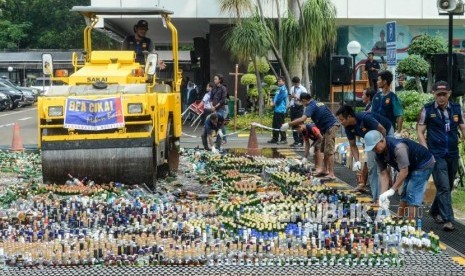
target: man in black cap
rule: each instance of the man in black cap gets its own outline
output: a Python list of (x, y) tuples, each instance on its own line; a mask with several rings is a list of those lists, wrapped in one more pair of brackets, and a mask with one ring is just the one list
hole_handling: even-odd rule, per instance
[(139, 62), (141, 64), (145, 64), (145, 60), (144, 51), (152, 52), (154, 48), (152, 41), (146, 37), (146, 33), (148, 30), (148, 24), (146, 20), (139, 20), (135, 26), (134, 24), (133, 30), (135, 34), (134, 35), (130, 35), (126, 37), (123, 43), (123, 50), (134, 50), (136, 54), (136, 62)]
[(371, 89), (375, 91), (375, 93), (378, 92), (377, 81), (378, 76), (378, 72), (380, 69), (380, 65), (377, 61), (373, 59), (374, 55), (373, 51), (368, 53), (368, 58), (365, 63), (365, 70), (366, 70), (368, 74), (368, 78), (370, 86)]
[(432, 91), (434, 96), (434, 101), (429, 103), (425, 104), (420, 114), (417, 126), (417, 134), (419, 143), (428, 148), (435, 158), (436, 162), (432, 173), (436, 190), (436, 195), (429, 214), (432, 216), (436, 223), (443, 223), (443, 230), (448, 231), (454, 230), (454, 214), (452, 204), (451, 194), (459, 164), (459, 130), (465, 137), (465, 123), (462, 108), (460, 104), (449, 101), (451, 94), (451, 89), (447, 82), (443, 81), (439, 81), (434, 84)]

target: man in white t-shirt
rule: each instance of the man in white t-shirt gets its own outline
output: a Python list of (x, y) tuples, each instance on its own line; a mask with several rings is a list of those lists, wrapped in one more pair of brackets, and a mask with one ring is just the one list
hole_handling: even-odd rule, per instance
[[(298, 118), (302, 117), (304, 108), (300, 99), (300, 93), (308, 93), (305, 87), (301, 85), (299, 77), (296, 76), (292, 78), (292, 84), (289, 95), (290, 97), (290, 117), (291, 121)], [(293, 147), (303, 147), (303, 137), (300, 132), (294, 131), (293, 134), (294, 143), (289, 146)], [(298, 126), (292, 127), (295, 131), (298, 127)]]

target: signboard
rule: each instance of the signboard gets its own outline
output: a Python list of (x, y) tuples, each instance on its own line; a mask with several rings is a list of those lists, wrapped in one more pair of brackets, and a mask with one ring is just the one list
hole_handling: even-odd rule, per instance
[(122, 101), (120, 97), (112, 97), (114, 98), (109, 98), (93, 100), (78, 98), (68, 98), (66, 102), (65, 112), (64, 127), (83, 130), (100, 130), (118, 128), (124, 126), (124, 119), (122, 105)]
[(390, 66), (396, 66), (397, 64), (397, 53), (396, 32), (396, 22), (394, 21), (386, 23), (386, 51), (386, 55), (387, 65)]

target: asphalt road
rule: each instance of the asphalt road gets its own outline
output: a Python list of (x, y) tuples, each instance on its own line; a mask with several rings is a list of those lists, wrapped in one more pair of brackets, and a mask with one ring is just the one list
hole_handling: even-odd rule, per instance
[(37, 116), (37, 108), (34, 104), (33, 106), (24, 107), (13, 110), (9, 110), (0, 112), (0, 147), (10, 146), (12, 142), (14, 125), (16, 122), (20, 128), (20, 136), (24, 145), (37, 145), (37, 131), (38, 127)]

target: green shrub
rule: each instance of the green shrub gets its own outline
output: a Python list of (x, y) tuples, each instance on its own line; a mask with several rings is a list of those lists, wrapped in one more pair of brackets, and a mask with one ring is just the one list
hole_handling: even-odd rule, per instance
[(404, 114), (403, 119), (407, 122), (417, 122), (418, 115), (424, 105), (425, 104), (432, 101), (434, 97), (430, 94), (422, 93), (415, 91), (398, 91), (397, 94), (402, 105), (404, 110)]
[[(262, 117), (259, 116), (258, 113), (252, 112), (254, 113), (245, 113), (247, 114), (237, 116), (236, 121), (236, 127), (237, 129), (250, 128), (252, 122), (254, 122), (262, 124), (270, 127), (272, 126), (272, 122), (273, 112), (269, 110), (266, 110), (264, 116)], [(233, 126), (233, 119), (231, 119), (231, 121), (229, 125), (229, 127)]]

